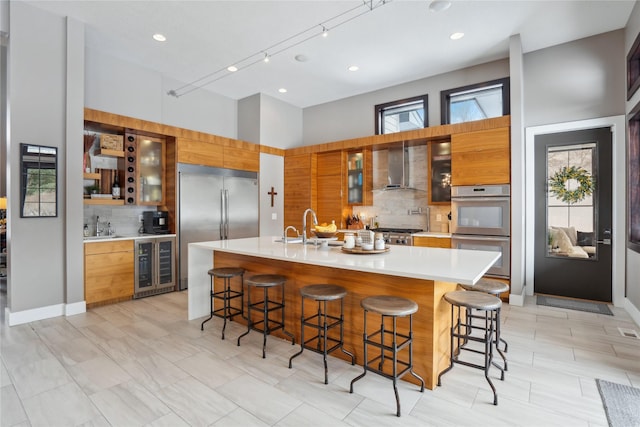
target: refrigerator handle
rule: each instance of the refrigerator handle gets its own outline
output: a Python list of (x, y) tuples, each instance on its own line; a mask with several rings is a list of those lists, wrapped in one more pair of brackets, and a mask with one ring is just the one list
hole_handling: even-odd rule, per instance
[(225, 205), (224, 203), (225, 211), (224, 217), (225, 227), (225, 239), (229, 239), (229, 191), (225, 189), (224, 191), (225, 195)]
[(219, 229), (220, 235), (220, 240), (224, 240), (226, 238), (225, 235), (225, 210), (226, 212), (225, 205), (225, 193), (224, 195), (225, 190), (221, 188), (221, 194), (220, 192), (221, 199), (221, 203), (220, 208), (221, 206), (220, 219)]

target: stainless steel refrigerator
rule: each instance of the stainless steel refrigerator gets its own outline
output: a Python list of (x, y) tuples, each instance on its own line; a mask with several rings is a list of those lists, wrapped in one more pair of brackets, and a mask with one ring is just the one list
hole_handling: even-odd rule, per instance
[(178, 233), (179, 255), (179, 289), (183, 290), (188, 288), (188, 244), (194, 242), (254, 237), (259, 236), (259, 189), (257, 172), (240, 171), (227, 169), (193, 165), (179, 163), (178, 168)]

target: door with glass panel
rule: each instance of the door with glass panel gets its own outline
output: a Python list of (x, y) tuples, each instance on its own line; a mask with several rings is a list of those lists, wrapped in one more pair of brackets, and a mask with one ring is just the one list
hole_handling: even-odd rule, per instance
[(535, 136), (535, 235), (534, 288), (536, 293), (608, 302), (612, 301), (612, 249), (611, 245), (612, 201), (612, 138), (610, 128), (602, 128)]

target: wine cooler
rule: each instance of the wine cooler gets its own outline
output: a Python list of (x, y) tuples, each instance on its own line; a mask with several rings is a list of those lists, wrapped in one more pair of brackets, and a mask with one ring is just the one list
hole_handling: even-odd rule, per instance
[(160, 237), (158, 238), (148, 238), (135, 240), (135, 245), (134, 249), (135, 253), (135, 279), (134, 298), (139, 298), (173, 291), (175, 288), (175, 237)]

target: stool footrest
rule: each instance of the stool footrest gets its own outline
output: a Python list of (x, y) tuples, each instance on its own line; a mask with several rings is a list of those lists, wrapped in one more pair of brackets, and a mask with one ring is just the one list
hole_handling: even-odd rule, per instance
[[(375, 347), (384, 349), (393, 352), (395, 347), (388, 345), (384, 345), (377, 341), (373, 341), (370, 339), (379, 335), (383, 332), (392, 336), (393, 336), (393, 331), (392, 331), (380, 329), (368, 335), (365, 334), (364, 340), (365, 344), (371, 345)], [(395, 352), (401, 350), (406, 346), (412, 343), (412, 337), (408, 335), (404, 335), (400, 333), (396, 333), (396, 336), (404, 339), (400, 343), (396, 343)]]
[(236, 316), (241, 315), (243, 314), (243, 310), (239, 308), (233, 307), (227, 307), (226, 309), (227, 313), (226, 317), (224, 313), (225, 309), (225, 307), (214, 310), (211, 314), (213, 315), (220, 318), (225, 318), (231, 319)]

